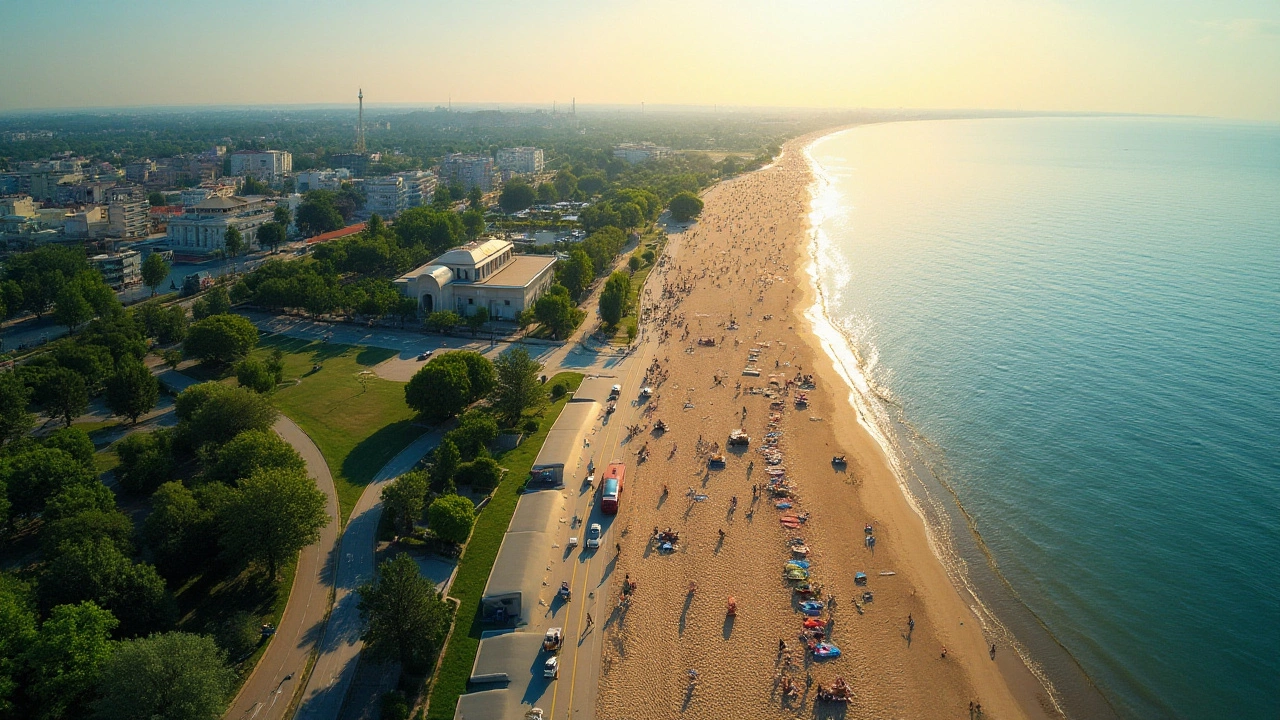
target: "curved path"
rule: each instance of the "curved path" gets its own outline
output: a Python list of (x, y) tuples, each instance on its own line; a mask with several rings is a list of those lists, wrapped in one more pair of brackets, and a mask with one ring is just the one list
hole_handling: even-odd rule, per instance
[(328, 624), (324, 629), (319, 655), (302, 696), (301, 704), (296, 715), (298, 719), (332, 720), (338, 717), (355, 673), (358, 657), (363, 645), (360, 637), (363, 629), (358, 607), (359, 599), (356, 589), (373, 578), (376, 535), (382, 511), (381, 491), (391, 480), (412, 469), (421, 458), (440, 441), (445, 429), (437, 429), (420, 436), (385, 465), (365, 489), (353, 510), (344, 532), (337, 555), (336, 592)]
[(318, 447), (293, 421), (281, 415), (272, 429), (302, 455), (309, 474), (326, 497), (326, 512), (331, 520), (320, 532), (320, 540), (302, 550), (287, 604), (275, 636), (224, 716), (226, 720), (277, 720), (285, 717), (299, 680), (303, 677), (309, 659), (323, 631), (331, 600), (332, 568), (338, 537), (338, 505), (331, 473)]

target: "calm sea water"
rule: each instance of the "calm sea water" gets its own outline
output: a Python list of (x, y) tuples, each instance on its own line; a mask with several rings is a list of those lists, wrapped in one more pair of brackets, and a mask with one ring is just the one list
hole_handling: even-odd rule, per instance
[[(861, 127), (822, 139), (809, 150), (820, 177), (815, 189), (817, 277), (829, 319), (844, 335), (868, 386), (865, 400), (904, 454), (949, 488), (976, 530), (984, 548), (1018, 602), (1035, 615), (1124, 718), (1280, 718), (1280, 158), (1280, 126), (1196, 120), (1049, 118), (913, 122)], [(1044, 645), (1017, 633), (1035, 659)]]

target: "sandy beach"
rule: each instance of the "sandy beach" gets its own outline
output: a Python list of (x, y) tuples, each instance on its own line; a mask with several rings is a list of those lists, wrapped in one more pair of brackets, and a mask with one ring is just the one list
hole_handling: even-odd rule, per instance
[[(857, 417), (845, 386), (804, 317), (814, 298), (807, 273), (810, 170), (802, 149), (812, 136), (791, 141), (776, 164), (710, 188), (700, 220), (671, 238), (664, 261), (647, 284), (645, 338), (638, 361), (650, 367), (655, 395), (645, 431), (625, 445), (632, 454), (647, 444), (649, 459), (626, 458), (631, 469), (616, 527), (622, 530), (621, 553), (604, 589), (618, 599), (627, 578), (636, 590), (601, 621), (605, 642), (596, 716), (603, 718), (780, 718), (802, 716), (876, 718), (1056, 718), (1044, 689), (998, 635), (987, 632), (930, 548), (923, 522), (905, 498), (881, 448)], [(800, 638), (804, 617), (784, 572), (794, 538), (804, 538), (811, 577), (826, 605), (818, 616), (843, 654), (835, 660), (815, 661)], [(816, 701), (818, 685), (829, 686), (838, 675), (849, 683), (853, 698), (846, 704)], [(769, 491), (770, 468), (779, 469), (793, 497), (773, 497)], [(651, 538), (655, 528), (679, 533), (673, 552), (663, 552)], [(740, 427), (751, 437), (750, 449), (725, 448), (729, 433)], [(761, 450), (773, 431), (781, 463), (772, 467)], [(782, 526), (783, 515), (806, 518), (794, 529)], [(728, 597), (737, 599), (737, 617), (725, 617)], [(724, 469), (708, 469), (714, 454), (725, 455)], [(670, 428), (663, 434), (651, 430), (659, 418)], [(837, 453), (847, 456), (845, 466), (831, 462)], [(855, 584), (857, 572), (866, 573), (866, 585)], [(748, 366), (759, 369), (759, 377), (743, 374)]]

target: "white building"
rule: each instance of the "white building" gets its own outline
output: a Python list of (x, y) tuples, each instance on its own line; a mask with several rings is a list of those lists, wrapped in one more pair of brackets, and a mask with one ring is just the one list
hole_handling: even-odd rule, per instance
[(180, 193), (180, 204), (185, 207), (190, 207), (198, 204), (211, 197), (228, 197), (233, 196), (236, 188), (233, 184), (207, 183), (197, 187), (184, 189)]
[(230, 174), (238, 176), (252, 176), (260, 180), (271, 182), (278, 180), (288, 173), (292, 172), (292, 160), (291, 153), (277, 150), (257, 151), (244, 150), (232, 153), (230, 159)]
[(402, 177), (393, 175), (388, 176), (366, 179), (363, 184), (366, 198), (365, 210), (372, 214), (376, 214), (385, 219), (392, 219), (407, 207), (407, 196), (408, 190)]
[(441, 181), (447, 184), (459, 183), (468, 191), (474, 187), (478, 187), (485, 192), (492, 190), (493, 186), (494, 165), (492, 159), (486, 156), (454, 153), (445, 156), (441, 161), (439, 168)]
[(531, 306), (554, 282), (554, 256), (514, 254), (514, 244), (506, 240), (491, 239), (486, 241), (476, 241), (449, 251), (427, 264), (413, 270), (397, 279), (395, 284), (402, 294), (416, 299), (422, 315), (437, 311), (452, 310), (463, 316), (470, 316), (480, 307), (486, 307), (491, 319), (514, 320), (520, 312)]
[(300, 172), (295, 175), (295, 190), (300, 193), (317, 190), (339, 191), (342, 182), (352, 179), (351, 170), (344, 168), (334, 170), (313, 170)]
[(496, 164), (497, 168), (521, 174), (532, 174), (542, 172), (544, 167), (544, 154), (542, 149), (533, 147), (500, 148), (496, 154)]
[(419, 170), (396, 173), (396, 175), (404, 180), (406, 191), (406, 207), (409, 208), (422, 206), (430, 203), (438, 183), (436, 176), (430, 172)]
[(225, 232), (233, 225), (241, 231), (246, 250), (257, 249), (257, 231), (262, 224), (273, 220), (274, 205), (261, 196), (242, 197), (212, 197), (186, 209), (184, 213), (171, 219), (167, 229), (167, 242), (170, 248), (180, 254), (213, 254), (225, 248)]
[(651, 142), (643, 142), (641, 143), (625, 143), (615, 146), (613, 150), (613, 157), (622, 159), (631, 164), (644, 162), (650, 160), (665, 157), (671, 154), (671, 148), (658, 146)]

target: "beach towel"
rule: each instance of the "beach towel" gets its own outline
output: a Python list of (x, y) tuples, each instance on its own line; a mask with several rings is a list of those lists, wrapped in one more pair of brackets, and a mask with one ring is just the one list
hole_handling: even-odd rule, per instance
[(779, 520), (782, 525), (789, 528), (796, 528), (800, 527), (801, 523), (800, 519), (794, 516), (788, 516), (780, 516)]
[(784, 510), (789, 509), (793, 506), (791, 502), (785, 501), (781, 501), (775, 504), (776, 509)]

